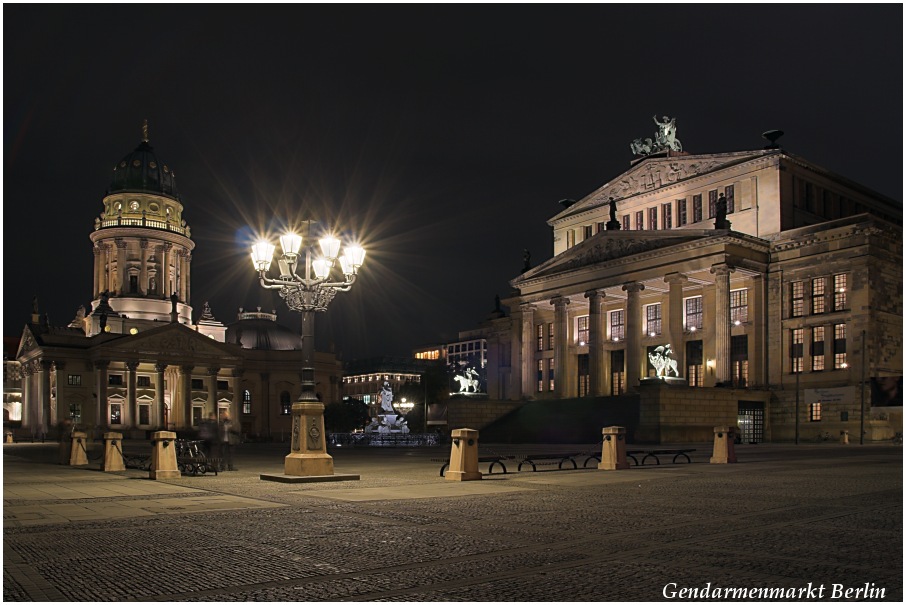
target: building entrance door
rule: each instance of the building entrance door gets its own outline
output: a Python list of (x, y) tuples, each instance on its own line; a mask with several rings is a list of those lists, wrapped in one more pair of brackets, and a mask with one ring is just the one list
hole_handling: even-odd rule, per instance
[(738, 424), (740, 428), (740, 442), (748, 444), (751, 443), (762, 443), (764, 439), (764, 403), (753, 401), (738, 401)]

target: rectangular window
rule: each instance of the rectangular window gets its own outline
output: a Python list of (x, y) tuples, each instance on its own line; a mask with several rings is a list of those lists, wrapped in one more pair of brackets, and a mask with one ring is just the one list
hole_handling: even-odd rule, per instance
[(242, 413), (245, 414), (250, 414), (252, 413), (251, 404), (249, 403), (243, 403), (242, 409)]
[(834, 294), (833, 311), (841, 311), (846, 309), (847, 274), (837, 274), (833, 276), (834, 282)]
[(122, 405), (117, 403), (110, 403), (110, 425), (118, 425), (122, 423)]
[(624, 310), (615, 310), (610, 312), (610, 337), (615, 342), (625, 339), (625, 315)]
[(553, 323), (548, 323), (548, 350), (553, 350), (555, 346), (555, 342), (554, 325)]
[(735, 208), (735, 196), (734, 185), (729, 185), (725, 187), (725, 197), (727, 204), (727, 213), (729, 214), (734, 212)]
[(708, 191), (709, 203), (709, 211), (708, 218), (714, 218), (716, 214), (716, 204), (718, 197), (718, 193), (716, 189)]
[(686, 365), (687, 382), (689, 386), (703, 386), (703, 381), (704, 377), (703, 370), (703, 341), (698, 340), (696, 341), (688, 341), (686, 344)]
[(791, 317), (800, 317), (804, 315), (804, 282), (801, 281), (791, 282)]
[(575, 231), (571, 229), (567, 231), (567, 248), (571, 248), (575, 246)]
[(662, 205), (662, 229), (672, 229), (672, 203), (666, 203)]
[(204, 390), (205, 386), (204, 385), (204, 380), (202, 379), (191, 379), (191, 389), (194, 390)]
[(544, 351), (544, 345), (543, 341), (544, 337), (543, 334), (544, 324), (536, 324), (536, 351)]
[(655, 206), (654, 208), (648, 208), (648, 230), (657, 230), (658, 220), (658, 210)]
[(625, 393), (625, 375), (624, 350), (615, 350), (611, 352), (611, 395), (620, 395)]
[(644, 226), (644, 211), (637, 211), (635, 214), (635, 230), (643, 230)]
[(549, 357), (548, 362), (549, 391), (555, 391), (555, 360)]
[(602, 232), (606, 230), (606, 223), (602, 222), (598, 222), (597, 225), (597, 231), (595, 232), (599, 233)]
[(685, 299), (685, 329), (689, 331), (694, 331), (702, 329), (703, 323), (703, 309), (701, 296), (698, 296)]
[(137, 376), (136, 383), (137, 387), (142, 388), (151, 388), (151, 376)]
[(811, 403), (809, 406), (809, 420), (812, 422), (817, 422), (821, 420), (821, 402)]
[(823, 326), (817, 326), (812, 328), (811, 359), (811, 371), (821, 371), (825, 369), (824, 351), (825, 329)]
[(748, 369), (748, 340), (746, 335), (731, 336), (731, 378), (732, 382), (735, 387), (744, 388), (747, 386)]
[(731, 290), (730, 295), (730, 320), (732, 324), (737, 325), (747, 322), (747, 289), (741, 289), (737, 290)]
[(805, 207), (808, 212), (814, 213), (815, 209), (815, 189), (811, 182), (805, 182)]
[(137, 407), (139, 407), (139, 416), (138, 425), (150, 425), (150, 420), (151, 406), (149, 405), (141, 404)]
[(693, 195), (693, 216), (692, 223), (702, 222), (702, 194)]
[(544, 368), (545, 360), (540, 358), (537, 362), (537, 392), (543, 392), (544, 388)]
[(192, 422), (193, 426), (200, 426), (202, 421), (203, 413), (203, 407), (199, 406), (193, 406), (192, 411)]
[(81, 375), (77, 375), (69, 374), (68, 377), (68, 386), (81, 386), (82, 382), (81, 381)]
[(630, 225), (630, 215), (627, 214), (622, 216), (622, 230), (626, 231), (630, 230), (631, 226)]
[(846, 324), (834, 324), (834, 341), (833, 345), (834, 359), (834, 365), (835, 369), (844, 369), (847, 367), (846, 354)]
[(797, 328), (790, 331), (791, 337), (790, 345), (791, 373), (801, 373), (803, 369), (804, 339), (804, 328)]
[(660, 335), (662, 326), (661, 319), (661, 303), (653, 303), (655, 304), (646, 305), (646, 334), (653, 336)]
[(593, 229), (592, 225), (588, 225), (584, 226), (584, 239), (588, 239), (592, 237), (593, 233)]
[(108, 386), (123, 386), (123, 375), (119, 374), (109, 374), (108, 377)]
[(679, 227), (683, 226), (687, 224), (687, 202), (686, 198), (676, 200), (678, 212), (677, 217), (677, 226)]
[(589, 354), (581, 354), (577, 356), (578, 382), (578, 396), (583, 397), (589, 394), (590, 379), (589, 372)]
[(811, 294), (811, 314), (821, 314), (825, 312), (825, 278), (823, 277), (811, 279), (811, 285), (812, 289)]
[(580, 345), (586, 345), (589, 341), (589, 316), (581, 316), (577, 318), (577, 329), (576, 327), (577, 340)]
[(220, 391), (225, 391), (229, 390), (229, 382), (225, 380), (218, 380), (217, 383), (217, 389)]

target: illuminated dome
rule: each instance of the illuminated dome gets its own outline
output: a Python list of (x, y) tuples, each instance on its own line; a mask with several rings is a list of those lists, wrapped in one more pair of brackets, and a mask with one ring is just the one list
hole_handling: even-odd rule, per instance
[(276, 313), (244, 312), (240, 309), (239, 320), (227, 327), (225, 338), (226, 343), (238, 344), (244, 349), (273, 350), (302, 350), (302, 340), (300, 336), (289, 329), (276, 323)]
[(130, 192), (158, 194), (178, 200), (179, 196), (177, 191), (174, 173), (168, 165), (158, 159), (153, 149), (148, 142), (148, 129), (146, 120), (143, 130), (143, 139), (136, 149), (121, 159), (114, 167), (112, 179), (108, 193)]

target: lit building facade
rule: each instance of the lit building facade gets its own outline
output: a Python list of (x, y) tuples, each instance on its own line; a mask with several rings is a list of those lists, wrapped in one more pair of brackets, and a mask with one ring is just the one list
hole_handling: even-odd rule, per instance
[[(195, 245), (183, 215), (183, 206), (171, 167), (159, 159), (149, 143), (146, 124), (140, 145), (115, 165), (110, 186), (91, 236), (94, 258), (91, 310), (80, 308), (69, 326), (52, 326), (41, 316), (35, 300), (31, 320), (25, 327), (14, 359), (6, 370), (21, 376), (21, 406), (17, 413), (11, 402), (15, 395), (5, 384), (5, 416), (19, 414), (16, 431), (26, 436), (51, 434), (62, 419), (71, 418), (77, 425), (93, 431), (116, 430), (131, 436), (145, 436), (148, 431), (166, 429), (190, 433), (203, 418), (228, 412), (246, 435), (266, 439), (290, 432), (292, 416), (289, 409), (301, 391), (302, 346), (299, 335), (276, 323), (276, 313), (242, 313), (229, 327), (216, 320), (206, 302), (196, 322), (192, 323), (191, 259)], [(333, 355), (317, 353), (314, 360), (318, 396), (325, 401), (338, 400), (341, 367)]]
[(366, 359), (349, 361), (345, 366), (341, 392), (342, 396), (357, 399), (368, 405), (371, 416), (376, 417), (381, 411), (381, 392), (386, 382), (394, 394), (393, 403), (398, 406), (402, 402), (398, 392), (404, 387), (410, 387), (423, 384), (423, 377), (429, 365), (437, 362), (430, 359), (425, 360), (396, 357), (378, 357)]
[[(548, 220), (553, 233), (553, 257), (510, 281), (515, 293), (502, 301), (509, 312), (482, 325), (488, 344), (488, 393), (497, 400), (549, 400), (638, 394), (641, 399), (639, 434), (654, 441), (708, 440), (712, 426), (740, 423), (751, 441), (793, 439), (797, 416), (803, 438), (822, 431), (850, 430), (856, 437), (862, 422), (870, 438), (883, 439), (902, 429), (902, 398), (871, 399), (872, 383), (902, 384), (902, 205), (774, 146), (758, 151), (696, 155), (668, 150), (635, 160), (628, 170)], [(657, 375), (653, 364), (669, 346), (681, 381), (646, 380)]]

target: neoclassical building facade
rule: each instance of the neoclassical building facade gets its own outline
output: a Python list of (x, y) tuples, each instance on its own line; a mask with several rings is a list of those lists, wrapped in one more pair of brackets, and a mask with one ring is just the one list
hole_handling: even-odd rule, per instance
[[(116, 164), (101, 213), (90, 236), (94, 252), (91, 310), (80, 308), (69, 326), (50, 326), (35, 301), (31, 320), (25, 327), (14, 360), (5, 360), (8, 384), (18, 383), (19, 399), (5, 400), (5, 416), (23, 436), (52, 435), (57, 424), (67, 417), (85, 429), (121, 431), (132, 437), (163, 428), (190, 433), (204, 417), (229, 413), (248, 437), (277, 438), (290, 434), (292, 405), (301, 392), (302, 345), (300, 335), (278, 324), (276, 312), (241, 312), (230, 326), (216, 320), (206, 302), (193, 323), (191, 276), (193, 243), (171, 167), (159, 159), (149, 142), (146, 124), (140, 145)], [(341, 366), (333, 354), (315, 353), (316, 392), (323, 401), (338, 400)]]
[[(502, 301), (509, 312), (481, 325), (489, 344), (488, 393), (497, 400), (557, 400), (587, 397), (605, 398), (635, 393), (640, 397), (638, 436), (654, 441), (707, 440), (713, 425), (738, 423), (751, 441), (793, 439), (796, 431), (804, 438), (820, 432), (863, 429), (879, 440), (902, 428), (902, 401), (871, 399), (873, 381), (902, 382), (902, 205), (772, 145), (759, 151), (699, 155), (668, 150), (635, 159), (628, 170), (577, 202), (563, 201), (565, 208), (548, 221), (553, 233), (553, 257), (512, 280), (513, 294)], [(657, 380), (654, 363), (666, 352), (676, 363), (667, 380)]]

